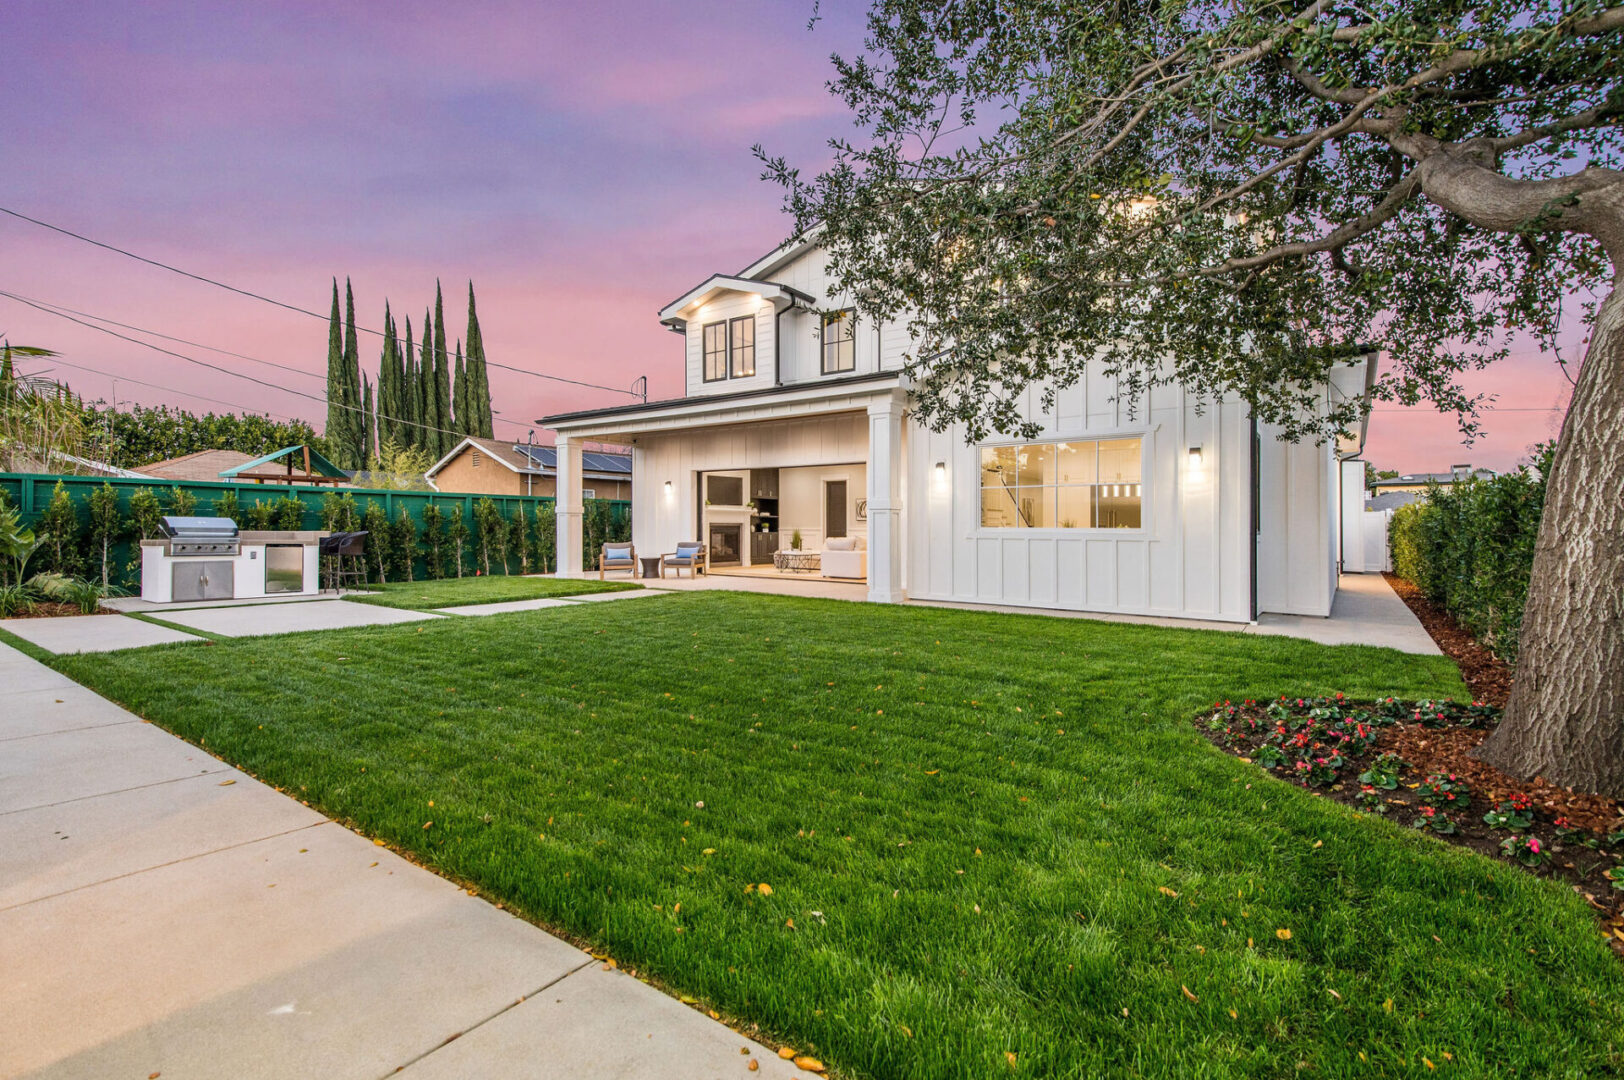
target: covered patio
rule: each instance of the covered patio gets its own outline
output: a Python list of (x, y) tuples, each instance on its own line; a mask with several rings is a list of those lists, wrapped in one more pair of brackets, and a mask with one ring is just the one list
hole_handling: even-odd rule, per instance
[(609, 441), (632, 448), (633, 542), (639, 560), (675, 551), (677, 543), (697, 541), (707, 546), (710, 573), (685, 586), (758, 588), (773, 582), (788, 592), (896, 602), (903, 599), (903, 399), (895, 373), (837, 379), (801, 388), (716, 395), (545, 418), (558, 431), (558, 566), (564, 575), (596, 572), (595, 564), (581, 555), (582, 444)]

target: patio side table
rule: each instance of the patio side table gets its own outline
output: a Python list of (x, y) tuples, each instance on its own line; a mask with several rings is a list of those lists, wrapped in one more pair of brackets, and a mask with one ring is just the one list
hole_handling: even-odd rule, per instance
[(781, 571), (804, 572), (815, 572), (821, 570), (821, 553), (814, 551), (789, 550), (775, 552), (773, 558), (775, 568)]
[(640, 558), (643, 579), (659, 578), (660, 572), (661, 556), (645, 556)]

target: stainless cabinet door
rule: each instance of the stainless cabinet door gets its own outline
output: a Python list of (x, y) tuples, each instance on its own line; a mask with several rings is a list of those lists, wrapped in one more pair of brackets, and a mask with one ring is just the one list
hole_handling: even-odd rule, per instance
[(221, 561), (176, 562), (172, 564), (172, 599), (177, 602), (219, 599), (230, 599), (234, 597), (234, 563)]
[(267, 595), (281, 593), (298, 593), (304, 591), (304, 546), (272, 544), (265, 548), (265, 591)]

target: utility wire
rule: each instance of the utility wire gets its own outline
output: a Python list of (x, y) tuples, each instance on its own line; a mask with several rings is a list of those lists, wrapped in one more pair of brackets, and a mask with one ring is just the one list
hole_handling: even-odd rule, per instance
[[(278, 385), (156, 345), (22, 299), (14, 294), (0, 290), (0, 295), (40, 311), (139, 346), (212, 370), (266, 387), (323, 404), (365, 414), (365, 408), (330, 401), (325, 397)], [(452, 435), (459, 439), (466, 437), (464, 433), (380, 414), (375, 414), (381, 419), (422, 429)], [(512, 421), (504, 421), (524, 427)]]
[[(199, 282), (326, 322), (330, 322), (330, 315), (320, 313), (241, 288), (155, 260), (32, 217), (0, 205), (0, 212), (57, 233)], [(499, 363), (486, 359), (487, 366), (534, 377), (638, 397), (634, 391), (581, 381)], [(382, 337), (386, 335), (381, 331), (358, 325), (359, 331)]]
[(72, 315), (184, 345), (260, 364), (306, 377), (325, 380), (324, 374), (258, 358), (229, 350), (173, 336), (37, 299), (10, 293), (0, 293), (20, 302), (27, 303), (43, 310), (49, 309), (48, 313)]
[(266, 415), (293, 422), (309, 423), (301, 418), (259, 409), (219, 399), (142, 380), (126, 375), (117, 375), (79, 363), (63, 360), (58, 357), (51, 357), (48, 362), (51, 366), (61, 365), (105, 377), (191, 398), (197, 400), (238, 410), (251, 415)]

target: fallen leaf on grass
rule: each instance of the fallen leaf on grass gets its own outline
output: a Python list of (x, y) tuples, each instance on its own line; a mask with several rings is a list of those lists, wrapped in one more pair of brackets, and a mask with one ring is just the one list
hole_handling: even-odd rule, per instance
[(1198, 1002), (1199, 998), (1185, 986), (1181, 985), (1181, 989), (1185, 997), (1192, 1002)]
[(1017, 1053), (1010, 1051), (1005, 1052), (1006, 1061), (1011, 1069), (1015, 1069), (1017, 1066)]
[(1292, 936), (1291, 930), (1284, 928), (1280, 928), (1276, 930), (1276, 936), (1281, 940), (1290, 940)]
[(778, 1052), (778, 1056), (782, 1059), (787, 1060), (791, 1060), (796, 1056), (794, 1050), (788, 1047), (781, 1047)]
[(1165, 886), (1159, 886), (1158, 891), (1165, 896), (1177, 898), (1179, 894), (1174, 890)]
[(817, 1059), (806, 1056), (798, 1056), (793, 1059), (793, 1063), (796, 1067), (804, 1070), (810, 1072), (818, 1073), (826, 1071), (825, 1065)]
[(1327, 988), (1327, 993), (1338, 1001), (1342, 1001), (1342, 996), (1335, 989)]
[(770, 885), (762, 883), (756, 887), (762, 896), (770, 896), (773, 891)]
[(426, 830), (430, 829), (433, 825), (433, 820), (425, 822), (422, 828)]

